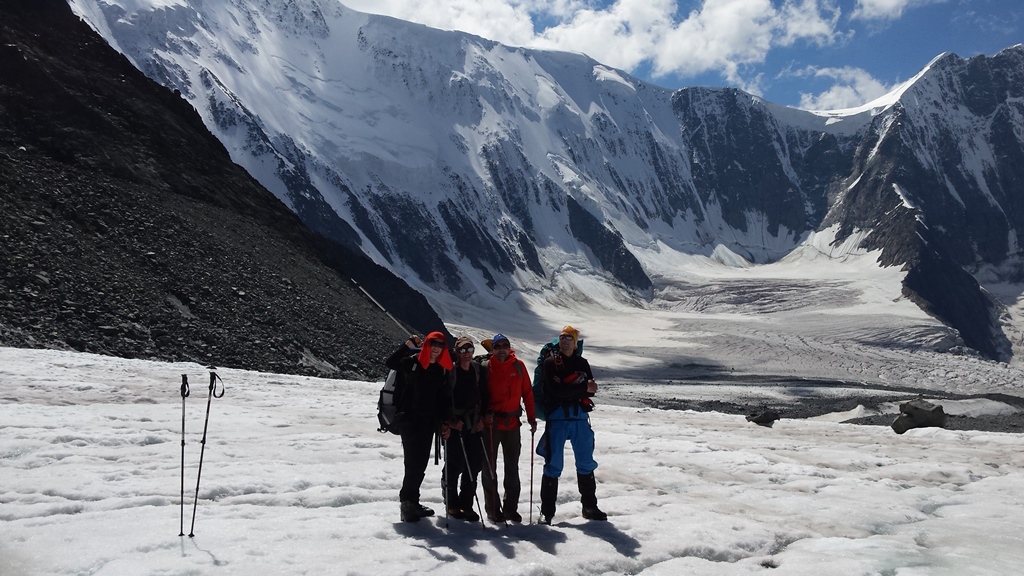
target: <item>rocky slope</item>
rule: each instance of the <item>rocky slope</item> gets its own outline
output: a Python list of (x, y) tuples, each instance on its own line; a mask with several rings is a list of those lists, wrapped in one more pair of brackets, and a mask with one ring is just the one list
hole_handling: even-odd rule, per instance
[(424, 299), (383, 269), (331, 242), (313, 235), (290, 210), (231, 160), (223, 146), (208, 131), (187, 101), (143, 76), (59, 0), (15, 0), (0, 4), (0, 345), (70, 349), (128, 357), (179, 360), (279, 372), (366, 378), (381, 376), (381, 361), (406, 333), (355, 286), (353, 277), (419, 332), (443, 327)]

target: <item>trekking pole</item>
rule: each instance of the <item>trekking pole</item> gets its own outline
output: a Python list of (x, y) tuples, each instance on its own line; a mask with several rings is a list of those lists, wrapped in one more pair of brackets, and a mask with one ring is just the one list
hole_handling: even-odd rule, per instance
[(535, 464), (534, 466), (535, 443), (534, 436), (535, 438), (535, 431), (531, 429), (531, 455), (530, 462), (531, 460), (530, 471), (530, 504), (529, 523), (532, 524), (532, 513), (534, 490), (534, 472)]
[[(460, 430), (459, 439), (463, 454), (466, 467), (466, 473), (472, 477), (473, 475), (462, 433)], [(474, 487), (474, 496), (480, 516), (482, 529), (486, 528), (484, 521), (484, 512), (480, 504), (479, 498), (475, 486)]]
[(179, 537), (184, 536), (183, 527), (184, 501), (184, 483), (185, 461), (185, 398), (190, 395), (190, 391), (187, 379), (187, 375), (181, 374), (182, 381), (180, 389), (180, 393), (182, 400), (182, 432), (181, 447), (182, 451), (181, 460), (181, 479), (180, 512), (180, 530)]
[(444, 439), (443, 447), (444, 453), (444, 460), (445, 464), (443, 469), (442, 482), (442, 497), (445, 509), (445, 526), (447, 530), (449, 527), (449, 514), (448, 491), (447, 487), (449, 479), (448, 477), (449, 473), (449, 468), (447, 459), (448, 449), (448, 439)]
[(216, 381), (220, 379), (218, 375), (211, 370), (210, 377), (209, 392), (203, 434), (201, 442), (202, 446), (197, 477), (197, 482), (192, 521), (189, 537), (194, 537), (194, 526), (201, 474), (207, 436), (208, 423), (211, 403), (213, 398), (219, 398), (224, 397), (226, 390), (221, 380), (221, 391), (219, 396), (216, 391)]
[(350, 279), (363, 294), (384, 313), (403, 331), (407, 331), (409, 329), (400, 322), (389, 312), (371, 295), (360, 285), (355, 280), (350, 278)]

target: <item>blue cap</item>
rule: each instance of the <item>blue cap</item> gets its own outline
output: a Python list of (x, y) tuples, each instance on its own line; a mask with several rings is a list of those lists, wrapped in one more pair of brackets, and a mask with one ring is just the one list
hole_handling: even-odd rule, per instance
[(500, 333), (497, 333), (492, 337), (491, 342), (492, 345), (500, 341), (510, 341), (507, 337)]

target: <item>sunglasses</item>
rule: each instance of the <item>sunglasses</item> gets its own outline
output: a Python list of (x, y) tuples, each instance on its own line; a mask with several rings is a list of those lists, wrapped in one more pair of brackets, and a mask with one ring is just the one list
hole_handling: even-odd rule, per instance
[(472, 346), (465, 346), (463, 347), (458, 349), (457, 352), (462, 353), (473, 353), (476, 349)]
[(444, 348), (445, 344), (444, 342), (436, 340), (433, 340), (429, 342), (429, 346), (436, 348)]
[(559, 335), (559, 340), (572, 340), (574, 339), (573, 335), (569, 334), (563, 334)]
[(500, 343), (496, 343), (492, 344), (492, 349), (510, 348), (510, 344), (507, 342), (498, 342)]

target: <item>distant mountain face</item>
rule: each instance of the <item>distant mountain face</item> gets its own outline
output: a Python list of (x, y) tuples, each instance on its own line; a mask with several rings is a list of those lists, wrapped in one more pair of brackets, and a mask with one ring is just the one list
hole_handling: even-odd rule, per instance
[(354, 12), (332, 1), (229, 0), (221, 3), (102, 0), (68, 0), (75, 11), (152, 78), (183, 93), (238, 162), (292, 208), (308, 226), (394, 270), (413, 284), (472, 298), (560, 285), (565, 270), (590, 270), (633, 294), (650, 295), (655, 285), (643, 264), (651, 251), (668, 250), (711, 256), (725, 249), (755, 264), (778, 260), (798, 247), (811, 231), (833, 230), (838, 244), (855, 233), (863, 236), (862, 249), (882, 249), (881, 264), (906, 267), (905, 294), (961, 332), (967, 343), (992, 358), (1005, 357), (1010, 349), (998, 326), (996, 309), (971, 274), (984, 271), (1019, 280), (1021, 272), (1017, 235), (1024, 222), (1024, 47), (1016, 46), (991, 57), (941, 56), (889, 100), (860, 111), (813, 113), (784, 108), (736, 90), (691, 88), (673, 92), (645, 83), (580, 55), (510, 48), (477, 37)]

